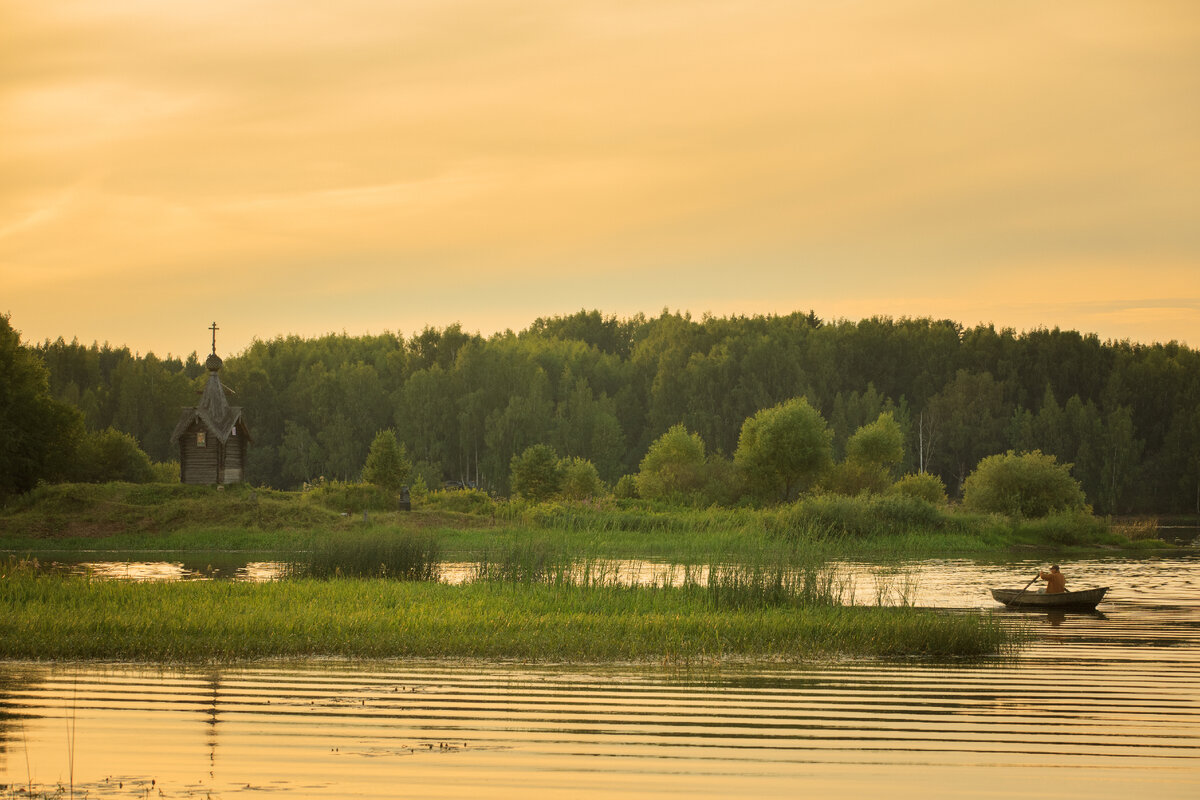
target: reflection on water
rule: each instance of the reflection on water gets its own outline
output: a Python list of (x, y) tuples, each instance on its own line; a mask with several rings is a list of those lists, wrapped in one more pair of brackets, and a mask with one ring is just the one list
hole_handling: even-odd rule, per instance
[[(1042, 635), (1017, 658), (964, 663), (835, 661), (798, 666), (737, 667), (683, 674), (637, 665), (577, 668), (470, 662), (274, 663), (183, 669), (125, 665), (0, 663), (0, 783), (51, 790), (73, 774), (76, 797), (221, 797), (275, 795), (282, 797), (527, 797), (804, 796), (897, 797), (1196, 798), (1200, 794), (1200, 564), (1194, 559), (1064, 562), (1073, 581), (1112, 584), (1112, 594), (1095, 614), (1002, 611), (1004, 618), (1033, 625)], [(1035, 562), (993, 566), (940, 560), (919, 563), (918, 596), (947, 599), (978, 583), (1011, 584)]]
[[(995, 608), (990, 587), (1022, 587), (1047, 563), (1043, 558), (992, 562), (967, 559), (918, 559), (883, 563), (861, 562), (834, 562), (831, 567), (849, 602), (861, 605), (910, 605), (947, 608)], [(115, 580), (215, 580), (265, 581), (282, 579), (289, 568), (285, 561), (223, 553), (191, 561), (105, 561), (84, 557), (71, 560), (62, 556), (41, 559), (48, 569)], [(1190, 549), (1181, 556), (1132, 559), (1126, 557), (1081, 559), (1064, 564), (1069, 589), (1111, 586), (1104, 603), (1136, 595), (1153, 596), (1165, 584), (1174, 588), (1181, 579), (1177, 565), (1195, 563), (1200, 553)], [(576, 569), (575, 578), (583, 578), (586, 569), (594, 580), (625, 585), (682, 585), (686, 580), (703, 584), (708, 579), (708, 567), (637, 559), (596, 560)], [(477, 565), (470, 562), (448, 562), (440, 564), (439, 579), (451, 585), (472, 579)], [(1182, 601), (1200, 606), (1200, 585), (1183, 586)]]
[(191, 565), (176, 561), (104, 561), (90, 560), (79, 562), (50, 562), (46, 565), (53, 570), (108, 580), (161, 581), (200, 580), (229, 580), (259, 582), (283, 578), (287, 566), (285, 562), (275, 561), (244, 561), (235, 566)]

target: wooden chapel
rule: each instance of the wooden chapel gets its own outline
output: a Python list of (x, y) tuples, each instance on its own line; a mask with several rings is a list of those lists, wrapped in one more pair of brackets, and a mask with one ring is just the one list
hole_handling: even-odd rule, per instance
[(217, 327), (215, 321), (210, 328), (213, 334), (212, 352), (204, 363), (209, 375), (197, 406), (184, 409), (171, 437), (179, 446), (181, 482), (189, 484), (227, 485), (244, 481), (247, 450), (251, 438), (244, 419), (242, 408), (230, 405), (218, 374), (224, 363), (216, 354), (215, 343)]

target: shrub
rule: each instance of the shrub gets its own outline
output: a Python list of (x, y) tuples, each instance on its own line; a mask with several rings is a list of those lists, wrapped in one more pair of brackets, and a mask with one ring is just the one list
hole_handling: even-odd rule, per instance
[(410, 502), (413, 504), (421, 504), (427, 501), (429, 490), (427, 484), (423, 475), (417, 474), (410, 488)]
[(848, 496), (855, 496), (865, 493), (882, 493), (890, 486), (890, 479), (886, 467), (880, 465), (848, 460), (833, 466), (823, 481), (823, 486), (832, 492)]
[(806, 498), (783, 510), (771, 523), (771, 529), (791, 537), (813, 536), (852, 537), (879, 536), (943, 530), (950, 524), (945, 512), (922, 499), (904, 495), (866, 495), (855, 497), (832, 494), (818, 494)]
[(620, 499), (635, 499), (639, 496), (637, 488), (637, 480), (635, 476), (627, 474), (621, 476), (617, 481), (614, 490), (614, 495)]
[(1077, 510), (1060, 513), (1053, 513), (1037, 519), (1023, 520), (1015, 529), (1019, 536), (1026, 536), (1039, 542), (1065, 546), (1093, 543), (1101, 539), (1109, 531), (1106, 523), (1089, 513)]
[(477, 489), (462, 489), (460, 490), (442, 490), (432, 491), (427, 494), (423, 505), (431, 509), (464, 513), (484, 515), (494, 513), (496, 502), (484, 492)]
[(1081, 486), (1070, 474), (1070, 464), (1057, 464), (1054, 456), (1036, 450), (1030, 453), (1008, 453), (984, 458), (964, 483), (963, 505), (968, 509), (1024, 517), (1043, 517), (1053, 512), (1083, 509), (1086, 504)]
[(745, 482), (741, 471), (732, 460), (716, 455), (710, 455), (704, 466), (704, 485), (699, 499), (706, 505), (732, 506), (738, 503), (745, 493)]
[(846, 461), (862, 465), (873, 465), (889, 470), (902, 461), (904, 453), (902, 432), (891, 411), (880, 414), (877, 420), (861, 427), (848, 439), (846, 447)]
[(97, 483), (120, 481), (135, 483), (147, 483), (155, 480), (155, 472), (150, 460), (131, 435), (110, 428), (97, 433), (87, 433), (78, 447), (73, 468), (73, 479), (80, 482)]
[(558, 456), (553, 448), (544, 444), (534, 444), (520, 454), (513, 456), (510, 463), (512, 489), (515, 496), (537, 502), (551, 498), (559, 491), (561, 479)]
[(892, 485), (891, 493), (920, 498), (936, 506), (946, 506), (948, 501), (944, 483), (938, 475), (928, 473), (906, 475)]
[(152, 480), (156, 483), (179, 483), (181, 479), (180, 465), (180, 461), (169, 461), (165, 462), (152, 462), (153, 477)]
[(378, 432), (371, 444), (362, 473), (363, 480), (389, 492), (395, 493), (408, 483), (412, 468), (404, 446), (398, 443), (394, 431), (389, 429)]
[(703, 489), (705, 482), (705, 444), (698, 434), (689, 433), (683, 425), (679, 424), (672, 427), (652, 444), (640, 464), (637, 479), (638, 494), (645, 499), (686, 499)]
[(348, 514), (359, 513), (366, 510), (375, 511), (394, 511), (397, 507), (395, 494), (370, 483), (346, 483), (338, 481), (324, 481), (310, 490), (310, 496), (319, 505), (332, 510)]
[(572, 500), (581, 500), (597, 496), (603, 493), (604, 487), (597, 470), (590, 460), (579, 458), (569, 458), (559, 462), (558, 469), (560, 480), (560, 492), (564, 498)]

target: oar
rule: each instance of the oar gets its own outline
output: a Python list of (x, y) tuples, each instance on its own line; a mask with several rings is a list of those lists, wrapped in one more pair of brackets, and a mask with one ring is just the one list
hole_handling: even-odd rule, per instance
[(1040, 574), (1036, 574), (1026, 585), (1017, 596), (1010, 601), (1009, 605), (1015, 605), (1019, 599), (1025, 592), (1029, 587), (1034, 582), (1040, 577)]

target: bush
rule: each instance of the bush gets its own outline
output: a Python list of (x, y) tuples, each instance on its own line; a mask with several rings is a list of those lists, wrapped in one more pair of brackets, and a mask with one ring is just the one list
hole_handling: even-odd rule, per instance
[(1082, 511), (1073, 511), (1062, 513), (1055, 513), (1036, 519), (1023, 521), (1014, 529), (1019, 536), (1027, 537), (1041, 543), (1046, 543), (1064, 546), (1091, 544), (1103, 538), (1108, 532), (1107, 524), (1089, 513)]
[(643, 498), (651, 500), (667, 499), (681, 500), (690, 498), (703, 489), (706, 481), (705, 467), (706, 459), (704, 442), (698, 434), (690, 433), (680, 424), (672, 427), (652, 444), (640, 463), (637, 484), (638, 494)]
[(423, 506), (432, 509), (462, 513), (485, 515), (494, 513), (496, 502), (484, 492), (477, 489), (462, 489), (460, 490), (444, 490), (432, 491), (427, 494)]
[(408, 483), (412, 468), (404, 446), (398, 443), (394, 432), (390, 429), (378, 432), (370, 447), (362, 475), (364, 481), (392, 493), (396, 493)]
[(345, 483), (338, 481), (325, 481), (310, 490), (309, 494), (316, 503), (326, 508), (348, 514), (359, 513), (366, 510), (375, 511), (397, 511), (397, 500), (395, 494), (370, 483)]
[(639, 496), (637, 489), (637, 480), (635, 476), (627, 474), (622, 476), (618, 479), (614, 489), (614, 495), (620, 499), (635, 499)]
[(579, 458), (571, 458), (560, 461), (558, 470), (560, 477), (560, 492), (563, 497), (570, 500), (581, 500), (594, 497), (603, 493), (604, 487), (597, 470), (590, 460)]
[(939, 476), (930, 473), (909, 474), (894, 483), (891, 488), (891, 493), (919, 498), (936, 506), (947, 506), (948, 500), (944, 484)]
[(823, 480), (823, 486), (831, 492), (848, 496), (855, 496), (865, 493), (882, 493), (890, 486), (890, 479), (886, 467), (880, 465), (848, 460), (832, 467)]
[(561, 478), (558, 457), (553, 447), (543, 444), (534, 444), (520, 454), (513, 456), (510, 463), (512, 490), (515, 496), (535, 502), (549, 499), (559, 492)]
[(170, 461), (166, 462), (152, 462), (153, 477), (152, 481), (156, 483), (179, 483), (181, 480), (180, 461)]
[(97, 433), (88, 433), (79, 444), (76, 454), (72, 477), (77, 482), (100, 483), (119, 481), (133, 483), (147, 483), (155, 480), (155, 471), (148, 456), (141, 450), (133, 436), (110, 428)]
[(714, 504), (722, 506), (734, 506), (740, 501), (745, 493), (745, 482), (741, 471), (732, 460), (716, 455), (710, 455), (704, 466), (704, 486), (698, 498), (701, 504), (706, 506)]
[(885, 412), (880, 414), (877, 420), (861, 427), (848, 439), (846, 447), (846, 461), (863, 465), (873, 465), (889, 470), (893, 468), (903, 460), (903, 435), (899, 425), (895, 422), (892, 412)]
[(945, 512), (922, 499), (904, 495), (866, 495), (855, 497), (832, 494), (820, 494), (808, 497), (781, 511), (771, 524), (773, 530), (794, 538), (804, 536), (846, 536), (853, 537), (882, 536), (943, 530), (950, 525)]
[(417, 473), (410, 488), (410, 503), (414, 505), (419, 505), (425, 503), (428, 497), (429, 491), (427, 484), (423, 475)]
[(1084, 493), (1079, 483), (1070, 474), (1070, 464), (1057, 464), (1054, 456), (1036, 451), (1018, 454), (1012, 451), (984, 458), (964, 483), (963, 505), (968, 509), (1030, 518), (1043, 517), (1055, 512), (1084, 509), (1086, 504)]

